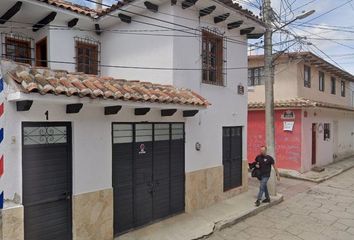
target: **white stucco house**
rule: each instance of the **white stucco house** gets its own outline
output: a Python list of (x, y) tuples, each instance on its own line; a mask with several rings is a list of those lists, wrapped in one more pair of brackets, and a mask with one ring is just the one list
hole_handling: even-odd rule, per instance
[(176, 214), (203, 208), (247, 190), (247, 92), (243, 90), (247, 85), (247, 39), (261, 37), (264, 31), (263, 23), (253, 14), (228, 0), (179, 0), (123, 1), (102, 10), (89, 9), (60, 0), (1, 0), (0, 5), (2, 90), (0, 96), (3, 109), (0, 120), (4, 138), (1, 143), (4, 171), (0, 181), (5, 201), (2, 211), (2, 239), (64, 239), (107, 240), (136, 228)]

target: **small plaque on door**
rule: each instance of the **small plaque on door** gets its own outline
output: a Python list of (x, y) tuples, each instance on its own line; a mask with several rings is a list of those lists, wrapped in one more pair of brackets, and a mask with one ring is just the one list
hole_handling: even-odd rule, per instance
[(146, 154), (145, 148), (145, 144), (140, 144), (139, 150), (140, 148), (139, 154)]

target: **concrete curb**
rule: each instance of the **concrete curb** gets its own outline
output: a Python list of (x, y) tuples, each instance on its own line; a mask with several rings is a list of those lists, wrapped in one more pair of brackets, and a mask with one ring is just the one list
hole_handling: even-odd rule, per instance
[(271, 201), (269, 204), (261, 205), (258, 207), (256, 207), (256, 208), (243, 213), (225, 220), (220, 221), (216, 223), (215, 224), (214, 231), (219, 231), (223, 229), (227, 228), (240, 222), (250, 217), (258, 214), (259, 213), (280, 203), (284, 200), (284, 197), (283, 196), (279, 194), (279, 197), (276, 199)]
[(280, 203), (284, 200), (283, 196), (279, 194), (276, 199), (272, 199), (272, 201), (268, 204), (264, 204), (251, 210), (241, 213), (236, 216), (230, 216), (230, 218), (223, 220), (220, 221), (215, 223), (213, 230), (210, 234), (202, 236), (198, 238), (193, 239), (193, 240), (197, 240), (206, 239), (206, 238), (211, 236), (212, 235), (216, 232), (232, 226), (250, 217), (258, 214), (259, 213)]
[(311, 178), (304, 177), (292, 175), (286, 172), (280, 172), (280, 176), (288, 178), (302, 180), (316, 183), (320, 183), (332, 178), (341, 174), (353, 168), (354, 168), (354, 166), (349, 167), (344, 169), (341, 169), (334, 173), (328, 176), (327, 176), (320, 178), (315, 179)]

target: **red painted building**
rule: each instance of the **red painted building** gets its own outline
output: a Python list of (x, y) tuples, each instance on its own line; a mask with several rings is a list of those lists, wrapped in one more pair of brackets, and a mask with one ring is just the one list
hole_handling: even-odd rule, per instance
[[(276, 60), (274, 72), (275, 125), (275, 146), (277, 166), (282, 169), (289, 169), (301, 172), (309, 171), (315, 166), (320, 167), (350, 157), (354, 157), (354, 105), (352, 101), (354, 94), (350, 87), (354, 82), (354, 76), (310, 52), (295, 52), (283, 54)], [(260, 55), (249, 56), (248, 65), (248, 160), (252, 162), (259, 151), (259, 147), (265, 144), (265, 120), (264, 105), (265, 99), (264, 76), (264, 56)]]
[[(277, 165), (279, 168), (290, 169), (301, 171), (301, 132), (302, 112), (300, 109), (290, 110), (294, 115), (294, 119), (284, 119), (283, 115), (288, 111), (284, 110), (276, 110), (275, 117), (275, 129), (276, 155)], [(248, 111), (248, 154), (249, 162), (253, 162), (258, 153), (261, 146), (265, 145), (265, 117), (264, 110), (260, 110), (256, 111)], [(294, 124), (292, 130), (284, 130), (284, 124), (288, 122), (293, 122)]]

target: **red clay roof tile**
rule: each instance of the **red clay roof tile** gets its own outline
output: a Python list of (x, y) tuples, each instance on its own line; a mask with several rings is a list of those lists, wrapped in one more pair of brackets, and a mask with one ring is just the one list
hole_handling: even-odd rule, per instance
[(178, 88), (168, 85), (155, 84), (148, 82), (132, 81), (120, 80), (109, 77), (101, 77), (79, 73), (70, 73), (59, 70), (53, 70), (46, 68), (36, 68), (26, 64), (21, 64), (6, 60), (2, 60), (2, 64), (7, 65), (10, 70), (7, 72), (9, 79), (14, 81), (19, 87), (20, 91), (27, 93), (38, 92), (41, 94), (50, 94), (71, 96), (76, 95), (80, 97), (101, 98), (108, 99), (106, 98), (132, 101), (147, 102), (168, 103), (172, 102), (178, 104), (198, 106), (206, 108), (209, 104), (207, 100), (191, 90)]
[[(94, 18), (98, 18), (104, 16), (129, 4), (136, 0), (121, 0), (114, 4), (110, 7), (104, 8), (100, 11), (80, 5), (63, 0), (38, 0), (36, 1), (47, 3), (47, 4), (61, 8)], [(247, 9), (245, 9), (239, 4), (231, 0), (216, 0), (219, 2), (231, 8), (252, 19), (262, 25), (264, 25), (261, 19), (257, 16), (251, 11)]]
[[(325, 108), (336, 109), (341, 110), (354, 111), (354, 108), (347, 106), (329, 103), (321, 102), (322, 101), (317, 101), (301, 98), (294, 98), (296, 99), (281, 100), (277, 100), (274, 102), (274, 106), (276, 109), (287, 108), (307, 108), (316, 107)], [(263, 102), (249, 102), (248, 105), (249, 110), (255, 110), (264, 109), (265, 107), (265, 103)]]

